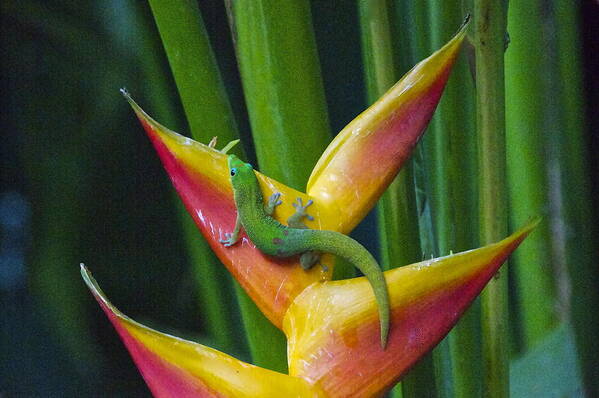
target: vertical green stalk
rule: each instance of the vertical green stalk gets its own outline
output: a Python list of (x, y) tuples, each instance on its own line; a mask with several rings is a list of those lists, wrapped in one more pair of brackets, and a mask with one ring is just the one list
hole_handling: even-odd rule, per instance
[[(313, 167), (330, 140), (326, 105), (311, 17), (309, 1), (282, 2), (273, 0), (237, 0), (229, 4), (232, 26), (245, 97), (248, 109), (258, 161), (262, 172), (297, 189), (304, 188)], [(249, 340), (255, 364), (282, 371), (286, 369), (285, 352), (285, 338), (256, 310), (250, 310), (254, 303), (248, 302), (242, 310), (247, 329), (252, 329)]]
[[(456, 223), (452, 219), (451, 204), (452, 198), (449, 193), (450, 188), (448, 160), (450, 156), (449, 152), (449, 133), (454, 126), (451, 119), (455, 116), (443, 109), (442, 103), (447, 104), (447, 86), (431, 121), (429, 129), (423, 142), (429, 168), (430, 200), (432, 221), (436, 244), (433, 250), (435, 257), (447, 254), (449, 248), (454, 248), (454, 239), (453, 228)], [(444, 338), (433, 351), (433, 356), (436, 384), (439, 398), (448, 398), (452, 396), (451, 387), (451, 365), (450, 361), (449, 338)], [(429, 22), (431, 51), (441, 46), (445, 38), (444, 19), (451, 19), (451, 4), (447, 2), (440, 2), (430, 1), (429, 6)], [(454, 109), (459, 103), (459, 99), (451, 98)]]
[[(428, 2), (416, 2), (404, 0), (395, 0), (394, 5), (396, 30), (401, 41), (395, 45), (399, 48), (401, 69), (405, 70), (430, 55), (431, 50), (429, 37), (428, 20), (429, 6)], [(434, 252), (434, 233), (430, 216), (430, 186), (428, 176), (429, 171), (426, 166), (426, 155), (421, 141), (415, 149), (410, 162), (404, 166), (402, 173), (405, 173), (406, 184), (413, 184), (415, 188), (407, 190), (406, 203), (413, 203), (416, 208), (417, 220), (417, 226), (412, 226), (418, 233), (418, 242), (411, 244), (420, 251), (414, 254), (419, 261), (424, 252), (429, 255)], [(434, 397), (438, 395), (435, 383), (435, 368), (432, 354), (428, 354), (419, 361), (403, 379), (401, 388), (404, 397), (419, 397), (423, 396)], [(413, 202), (408, 195), (413, 195)]]
[(272, 0), (257, 1), (239, 0), (233, 2), (234, 29), (239, 63), (258, 161), (262, 171), (296, 189), (303, 189), (313, 168), (330, 139), (327, 111), (311, 17), (309, 1), (300, 1), (287, 4)]
[[(506, 3), (498, 0), (474, 0), (474, 38), (476, 69), (477, 126), (479, 137), (479, 190), (480, 212), (480, 238), (482, 245), (502, 239), (507, 234), (507, 202), (505, 134), (504, 57), (506, 30)], [(509, 392), (508, 351), (507, 271), (505, 267), (500, 273), (489, 282), (482, 295), (481, 304), (482, 353), (484, 366), (483, 389), (483, 397), (507, 397)]]
[(150, 4), (173, 74), (190, 128), (192, 136), (197, 139), (208, 140), (217, 135), (223, 144), (238, 137), (236, 124), (216, 62), (198, 6), (193, 2), (185, 0), (175, 0), (167, 2), (156, 0), (149, 0)]
[[(456, 63), (432, 121), (433, 127), (429, 142), (430, 162), (434, 170), (431, 174), (434, 224), (437, 236), (437, 249), (439, 255), (446, 255), (453, 251), (462, 251), (476, 247), (477, 240), (474, 232), (477, 226), (476, 213), (472, 211), (476, 203), (476, 137), (474, 129), (474, 89), (465, 57), (461, 56)], [(480, 360), (479, 308), (477, 301), (455, 327), (449, 336), (447, 352), (440, 351), (436, 358), (436, 367), (446, 369), (440, 376), (445, 380), (438, 380), (441, 396), (462, 397), (471, 397), (479, 395), (480, 379), (471, 376), (477, 372)], [(431, 39), (433, 48), (440, 48), (454, 33), (459, 23), (464, 17), (460, 4), (437, 0), (430, 3)]]
[[(418, 238), (418, 222), (412, 173), (410, 167), (406, 164), (381, 198), (377, 210), (377, 216), (383, 269), (389, 269), (418, 261), (420, 254), (420, 246)], [(398, 80), (393, 58), (392, 36), (389, 21), (389, 9), (387, 0), (377, 0), (375, 1), (359, 1), (359, 8), (363, 62), (365, 69), (368, 103), (373, 103), (391, 87)], [(402, 390), (400, 384), (391, 392), (392, 396), (398, 398), (402, 396)]]
[[(542, 15), (546, 5), (537, 0), (512, 2), (508, 14), (508, 23), (511, 41), (505, 56), (506, 78), (506, 126), (507, 170), (511, 221), (514, 226), (523, 225), (529, 218), (546, 214), (549, 208), (546, 158), (547, 130), (544, 126), (547, 89), (546, 83), (551, 77), (549, 54), (544, 37)], [(538, 343), (556, 323), (554, 309), (556, 305), (552, 274), (550, 220), (545, 220), (514, 254), (514, 266), (522, 321), (523, 345), (525, 350)]]
[[(413, 181), (411, 170), (404, 169), (387, 190), (379, 203), (378, 219), (381, 242), (381, 252), (383, 267), (389, 269), (419, 261), (421, 253), (418, 238), (418, 226)], [(397, 80), (393, 58), (393, 54), (387, 4), (387, 0), (377, 0), (373, 1), (360, 1), (359, 6), (360, 17), (362, 32), (362, 47), (363, 59), (365, 67), (368, 102), (373, 103), (389, 89)]]
[[(175, 0), (168, 2), (150, 0), (150, 4), (169, 62), (189, 125), (192, 137), (197, 140), (205, 143), (215, 136), (220, 137), (219, 145), (224, 145), (238, 136), (236, 124), (220, 75), (197, 4), (186, 0)], [(188, 253), (201, 283), (198, 283), (202, 309), (207, 319), (206, 326), (218, 345), (230, 349), (240, 349), (233, 334), (237, 328), (231, 316), (231, 304), (227, 302), (224, 292), (228, 291), (224, 268), (195, 227), (189, 216), (181, 209), (184, 230), (189, 249)]]
[(596, 246), (597, 228), (593, 225), (588, 162), (585, 145), (584, 106), (581, 70), (582, 72), (579, 13), (581, 4), (564, 0), (553, 0), (553, 9), (555, 20), (556, 55), (559, 71), (559, 102), (561, 109), (562, 128), (558, 131), (560, 175), (560, 194), (559, 203), (563, 210), (563, 224), (553, 229), (563, 236), (563, 249), (569, 280), (560, 281), (559, 285), (564, 292), (559, 295), (568, 297), (565, 307), (566, 317), (574, 326), (577, 347), (584, 378), (586, 392), (590, 397), (599, 393), (599, 348), (596, 343), (596, 338), (599, 334), (599, 316), (589, 316), (589, 309), (599, 308), (599, 298), (597, 270), (598, 251)]

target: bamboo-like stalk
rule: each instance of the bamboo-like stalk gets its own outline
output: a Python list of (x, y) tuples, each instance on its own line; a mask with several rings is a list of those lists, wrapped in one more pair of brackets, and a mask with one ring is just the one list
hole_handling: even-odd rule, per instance
[[(247, 106), (260, 170), (292, 187), (303, 190), (313, 167), (330, 140), (326, 105), (314, 35), (311, 24), (310, 4), (306, 1), (294, 2), (280, 2), (272, 0), (237, 0), (229, 4), (232, 28)], [(243, 303), (242, 310), (254, 363), (274, 370), (286, 370), (284, 336), (259, 314), (249, 310), (253, 303)]]
[[(387, 190), (379, 203), (378, 218), (381, 243), (381, 253), (383, 268), (388, 269), (418, 261), (421, 254), (418, 238), (418, 223), (414, 195), (413, 178), (410, 170), (402, 170), (396, 179)], [(368, 102), (373, 103), (393, 85), (397, 80), (394, 62), (387, 4), (386, 0), (359, 2), (360, 19), (362, 32), (362, 51), (365, 68)]]
[[(450, 187), (448, 161), (449, 157), (449, 134), (454, 124), (446, 116), (454, 116), (449, 113), (443, 113), (441, 102), (447, 103), (447, 86), (438, 107), (432, 119), (427, 132), (423, 140), (422, 147), (426, 157), (428, 193), (427, 197), (430, 205), (432, 230), (430, 234), (434, 236), (434, 243), (430, 249), (431, 255), (440, 256), (447, 253), (449, 248), (453, 248), (454, 241), (453, 230), (455, 223), (452, 219), (451, 204)], [(435, 381), (438, 398), (448, 398), (452, 396), (449, 338), (445, 338), (435, 348), (432, 353), (434, 363)], [(441, 46), (445, 38), (444, 19), (451, 19), (451, 4), (447, 2), (439, 2), (431, 1), (428, 6), (427, 24), (429, 31), (429, 50), (433, 51)], [(460, 103), (458, 99), (452, 98), (454, 107)], [(450, 122), (450, 128), (446, 128), (445, 122)]]
[[(480, 240), (483, 245), (500, 239), (507, 234), (507, 198), (506, 175), (505, 138), (504, 55), (506, 32), (506, 3), (498, 0), (474, 0), (474, 38), (476, 69), (477, 126), (479, 138), (479, 191), (480, 213)], [(503, 270), (490, 282), (482, 294), (481, 305), (482, 354), (485, 368), (482, 383), (483, 397), (507, 397), (509, 392), (508, 351), (507, 271), (504, 265)]]
[[(150, 0), (150, 4), (160, 35), (181, 99), (190, 129), (191, 135), (195, 140), (207, 143), (213, 136), (219, 136), (221, 146), (238, 137), (237, 127), (197, 4), (189, 1), (179, 0), (168, 2)], [(235, 309), (223, 292), (228, 292), (226, 271), (196, 228), (188, 214), (179, 206), (184, 234), (188, 248), (188, 253), (196, 275), (201, 275), (197, 284), (200, 297), (202, 313), (206, 318), (206, 328), (219, 347), (230, 350), (237, 350), (241, 348), (234, 332), (237, 328), (232, 314)], [(238, 153), (242, 150), (238, 148), (234, 150)]]
[[(543, 27), (541, 3), (536, 0), (525, 2), (515, 2), (510, 5), (508, 16), (510, 43), (505, 57), (506, 75), (506, 129), (507, 169), (511, 220), (513, 225), (523, 225), (531, 216), (546, 215), (549, 208), (546, 159), (547, 131), (544, 127), (546, 100), (546, 76), (550, 75), (544, 36), (541, 32)], [(556, 323), (554, 308), (556, 303), (551, 272), (551, 237), (549, 220), (545, 220), (514, 254), (514, 268), (519, 298), (518, 303), (522, 320), (523, 348), (527, 349), (539, 342)]]
[[(396, 29), (399, 33), (401, 43), (394, 43), (399, 49), (399, 62), (404, 65), (401, 69), (405, 70), (430, 55), (431, 49), (430, 45), (428, 24), (429, 8), (428, 2), (417, 2), (402, 0), (395, 0), (393, 6)], [(423, 254), (431, 255), (434, 251), (435, 236), (430, 215), (430, 185), (428, 179), (429, 171), (426, 166), (425, 155), (422, 141), (416, 148), (409, 163), (405, 165), (402, 172), (406, 173), (404, 178), (411, 180), (414, 187), (409, 194), (414, 195), (414, 201), (418, 217), (417, 222), (418, 226), (413, 226), (418, 233), (418, 243), (412, 244), (420, 250), (416, 255), (419, 260)], [(432, 354), (428, 354), (419, 361), (403, 379), (401, 385), (403, 397), (438, 396), (435, 380), (435, 367)], [(424, 136), (430, 133), (430, 128)]]
[[(433, 252), (435, 256), (440, 256), (446, 253), (449, 247), (453, 246), (454, 237), (452, 231), (453, 226), (449, 192), (450, 188), (448, 161), (449, 155), (447, 151), (449, 147), (449, 132), (444, 123), (448, 114), (443, 112), (442, 102), (447, 102), (447, 86), (433, 117), (428, 131), (423, 143), (427, 158), (426, 164), (429, 168), (428, 178), (430, 186), (430, 193), (429, 198), (430, 202), (433, 230), (435, 235)], [(433, 356), (437, 394), (439, 398), (449, 398), (453, 394), (451, 393), (449, 338), (444, 338), (433, 351)], [(443, 19), (448, 17), (449, 7), (441, 2), (431, 1), (429, 5), (429, 22), (431, 50), (436, 48), (442, 43), (444, 30), (443, 25)], [(456, 102), (451, 105), (457, 105), (457, 98), (451, 98)]]
[(210, 139), (214, 136), (218, 136), (222, 144), (238, 138), (237, 127), (206, 31), (197, 4), (184, 0), (175, 0), (167, 2), (156, 0), (150, 0), (150, 4), (173, 74), (182, 102), (192, 136), (197, 139), (202, 140)]
[(242, 81), (260, 170), (294, 188), (303, 190), (313, 168), (330, 139), (326, 104), (313, 29), (309, 3), (305, 1), (283, 4), (274, 0), (246, 1), (233, 1), (234, 34)]
[(599, 299), (597, 265), (599, 255), (596, 244), (597, 240), (597, 228), (593, 223), (587, 151), (585, 147), (584, 106), (584, 94), (582, 86), (582, 72), (580, 30), (580, 4), (566, 0), (553, 0), (553, 6), (556, 47), (556, 56), (559, 76), (558, 81), (559, 105), (561, 109), (561, 128), (556, 130), (556, 145), (561, 149), (557, 155), (560, 166), (557, 202), (563, 212), (558, 224), (554, 224), (553, 231), (563, 237), (562, 246), (557, 248), (558, 252), (563, 253), (568, 275), (558, 274), (558, 284), (565, 319), (573, 323), (576, 339), (576, 343), (587, 395), (591, 396), (599, 394), (599, 348), (596, 343), (596, 338), (599, 334), (599, 317), (589, 315), (589, 309), (599, 308)]
[[(465, 57), (461, 56), (455, 65), (432, 122), (433, 126), (429, 152), (432, 166), (435, 172), (431, 173), (432, 183), (433, 213), (437, 242), (438, 255), (446, 255), (453, 251), (461, 251), (476, 247), (477, 240), (474, 233), (477, 225), (476, 213), (472, 211), (476, 202), (476, 137), (474, 129), (474, 90)], [(448, 397), (469, 397), (478, 396), (480, 389), (480, 379), (471, 376), (476, 372), (480, 358), (479, 306), (477, 301), (449, 335), (447, 352), (440, 351), (436, 357), (436, 368), (441, 368), (437, 372), (444, 380), (437, 380), (440, 395)], [(431, 30), (432, 47), (439, 48), (455, 31), (457, 26), (464, 17), (459, 3), (435, 1), (430, 4)], [(445, 367), (444, 373), (439, 371)]]

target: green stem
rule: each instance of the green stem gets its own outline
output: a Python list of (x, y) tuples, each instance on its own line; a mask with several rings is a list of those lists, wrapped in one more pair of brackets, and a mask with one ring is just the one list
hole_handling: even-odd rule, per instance
[[(474, 38), (476, 69), (477, 124), (479, 139), (479, 156), (480, 241), (484, 244), (500, 240), (507, 235), (507, 199), (506, 176), (504, 69), (504, 55), (506, 31), (506, 3), (496, 0), (474, 0)], [(482, 353), (485, 366), (483, 381), (483, 395), (489, 397), (505, 397), (509, 394), (508, 349), (507, 271), (504, 267), (500, 273), (489, 282), (482, 295)]]
[(188, 121), (192, 137), (198, 140), (208, 140), (215, 136), (219, 137), (221, 145), (238, 138), (237, 127), (217, 65), (199, 9), (196, 3), (185, 0), (174, 0), (167, 2), (156, 0), (150, 0), (151, 7), (166, 52)]
[[(465, 58), (461, 56), (454, 67), (432, 122), (433, 128), (428, 143), (432, 147), (430, 151), (430, 161), (435, 172), (431, 173), (434, 223), (437, 236), (438, 255), (443, 255), (476, 247), (477, 239), (474, 232), (477, 226), (476, 215), (472, 210), (476, 203), (476, 137), (474, 129), (474, 89)], [(477, 302), (473, 308), (467, 312), (449, 335), (448, 350), (451, 355), (451, 359), (438, 356), (438, 366), (450, 367), (443, 374), (444, 380), (437, 381), (442, 396), (468, 397), (477, 396), (480, 389), (480, 380), (471, 376), (476, 372), (480, 358), (479, 310)], [(442, 46), (453, 33), (464, 16), (460, 4), (437, 0), (430, 4), (431, 26), (431, 39), (434, 49)]]
[[(306, 1), (282, 2), (271, 0), (238, 0), (228, 4), (242, 81), (260, 170), (268, 175), (297, 189), (304, 188), (313, 167), (330, 140), (327, 112), (314, 35), (311, 24), (310, 4)], [(242, 311), (255, 364), (282, 371), (286, 369), (284, 336), (253, 307), (253, 302), (242, 303)]]
[(597, 265), (599, 255), (596, 244), (597, 240), (597, 228), (593, 223), (587, 149), (586, 150), (584, 119), (581, 115), (585, 113), (581, 71), (582, 71), (579, 14), (580, 4), (565, 0), (553, 0), (555, 23), (556, 56), (559, 70), (558, 87), (562, 126), (556, 133), (559, 151), (558, 157), (561, 168), (559, 175), (559, 204), (563, 211), (562, 223), (555, 225), (553, 229), (563, 237), (561, 250), (567, 267), (567, 276), (558, 277), (558, 285), (566, 318), (573, 323), (576, 340), (576, 344), (584, 379), (586, 392), (589, 397), (599, 394), (599, 348), (595, 341), (599, 333), (599, 317), (589, 315), (589, 309), (598, 308), (599, 300)]
[[(207, 143), (214, 135), (219, 137), (221, 146), (238, 137), (235, 121), (197, 4), (186, 0), (175, 0), (167, 2), (156, 0), (150, 0), (150, 4), (182, 102), (192, 136), (195, 140)], [(234, 332), (237, 328), (232, 315), (235, 309), (223, 293), (229, 290), (229, 285), (225, 270), (201, 235), (194, 226), (189, 216), (180, 209), (188, 250), (197, 278), (202, 310), (206, 320), (206, 327), (219, 346), (231, 350), (240, 350), (238, 339), (235, 339)], [(238, 148), (237, 153), (242, 150)]]
[[(381, 199), (378, 215), (379, 229), (381, 241), (381, 252), (383, 267), (388, 269), (418, 261), (421, 254), (418, 238), (418, 223), (416, 209), (412, 174), (409, 168), (403, 170), (387, 190)], [(362, 45), (363, 59), (365, 67), (368, 102), (373, 103), (389, 89), (397, 80), (394, 65), (387, 4), (387, 0), (361, 1), (359, 7), (362, 32)], [(387, 242), (393, 242), (392, 246)]]
[[(411, 66), (430, 55), (431, 50), (429, 37), (428, 20), (429, 6), (428, 2), (419, 2), (396, 0), (394, 4), (397, 35), (401, 38), (401, 43), (398, 44), (400, 57), (399, 61), (402, 66), (401, 70), (407, 70)], [(433, 254), (434, 246), (434, 233), (430, 216), (430, 187), (423, 146), (422, 142), (416, 147), (409, 165), (404, 166), (402, 173), (406, 173), (404, 178), (415, 187), (405, 192), (413, 196), (413, 202), (408, 196), (404, 197), (407, 204), (413, 203), (416, 208), (417, 220), (416, 224), (411, 227), (414, 231), (418, 231), (418, 242), (410, 243), (411, 249), (417, 249), (418, 253), (408, 254), (417, 261), (421, 259), (423, 253)], [(437, 396), (437, 390), (435, 382), (435, 367), (432, 354), (423, 357), (402, 380), (402, 392), (404, 397), (419, 397), (424, 396), (433, 397)], [(394, 184), (400, 184), (397, 180)], [(396, 210), (402, 210), (398, 206)], [(416, 238), (415, 234), (411, 237)]]
[(310, 4), (306, 1), (283, 3), (273, 0), (262, 0), (256, 1), (240, 0), (233, 2), (234, 31), (236, 35), (237, 52), (244, 92), (248, 109), (260, 169), (271, 177), (283, 182), (296, 189), (303, 190), (313, 167), (330, 141), (330, 134), (323, 87), (315, 40), (311, 24)]
[[(511, 42), (505, 56), (506, 76), (506, 128), (507, 168), (511, 221), (514, 226), (523, 225), (529, 218), (545, 214), (549, 208), (547, 187), (546, 148), (547, 131), (544, 127), (545, 91), (546, 80), (551, 74), (544, 36), (540, 34), (543, 28), (541, 3), (535, 0), (527, 2), (513, 2), (509, 10), (508, 21)], [(524, 350), (536, 345), (555, 325), (555, 298), (552, 275), (551, 234), (549, 221), (545, 220), (514, 254), (514, 264), (512, 268), (515, 273), (522, 323)], [(523, 69), (538, 71), (532, 74), (523, 73)]]

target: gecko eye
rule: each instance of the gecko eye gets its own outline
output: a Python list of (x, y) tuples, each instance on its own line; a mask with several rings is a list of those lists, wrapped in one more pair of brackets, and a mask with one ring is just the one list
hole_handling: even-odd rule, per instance
[(231, 168), (230, 170), (230, 174), (231, 176), (235, 176), (237, 172), (237, 168)]

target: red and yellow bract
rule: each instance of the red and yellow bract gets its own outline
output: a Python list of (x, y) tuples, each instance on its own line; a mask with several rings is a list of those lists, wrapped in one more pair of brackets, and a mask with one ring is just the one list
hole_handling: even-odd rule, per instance
[[(294, 212), (290, 203), (300, 196), (305, 202), (310, 198), (315, 201), (309, 212), (316, 219), (306, 224), (312, 228), (349, 232), (373, 206), (395, 176), (422, 134), (436, 107), (465, 35), (464, 28), (441, 49), (416, 66), (374, 104), (343, 129), (325, 151), (312, 173), (308, 185), (307, 194), (301, 193), (258, 173), (265, 199), (275, 192), (281, 192), (284, 205), (277, 207), (274, 217), (282, 222)], [(216, 254), (271, 322), (281, 329), (283, 317), (294, 298), (312, 283), (330, 278), (332, 267), (324, 274), (318, 266), (306, 273), (299, 265), (298, 258), (287, 259), (273, 258), (263, 254), (242, 234), (240, 243), (228, 249), (218, 242), (225, 232), (230, 232), (235, 224), (236, 211), (224, 155), (218, 151), (169, 130), (148, 116), (132, 99), (127, 97), (151, 140), (184, 204)]]
[(385, 273), (389, 286), (392, 309), (392, 326), (386, 350), (381, 350), (376, 304), (367, 281), (363, 278), (313, 284), (295, 299), (285, 318), (284, 330), (288, 337), (289, 376), (245, 363), (211, 348), (152, 330), (128, 318), (111, 305), (87, 270), (82, 266), (84, 280), (117, 330), (152, 392), (158, 397), (250, 397), (254, 398), (303, 397), (370, 397), (379, 395), (396, 382), (420, 358), (442, 339), (508, 256), (536, 225), (532, 223), (500, 242), (473, 250), (394, 269)]
[[(264, 255), (242, 234), (239, 244), (228, 248), (218, 242), (235, 225), (236, 211), (224, 153), (168, 130), (155, 121), (127, 96), (189, 212), (216, 254), (271, 322), (284, 331), (288, 338), (289, 376), (247, 364), (210, 348), (152, 330), (129, 319), (109, 303), (84, 267), (81, 274), (114, 325), (154, 394), (160, 397), (203, 396), (252, 397), (377, 397), (395, 383), (420, 358), (443, 338), (509, 255), (535, 226), (533, 222), (501, 242), (481, 248), (390, 270), (385, 273), (390, 293), (392, 317), (389, 339), (385, 351), (380, 348), (378, 314), (373, 294), (365, 278), (329, 282), (330, 274), (317, 267), (307, 272), (300, 267), (297, 258), (281, 259)], [(282, 222), (294, 212), (291, 203), (298, 197), (316, 202), (309, 210), (315, 221), (307, 222), (310, 228), (349, 232), (374, 205), (409, 156), (434, 112), (465, 35), (465, 27), (441, 49), (416, 66), (382, 97), (341, 131), (325, 151), (311, 174), (306, 195), (258, 173), (264, 197), (279, 191), (285, 204), (276, 208), (274, 217)]]

